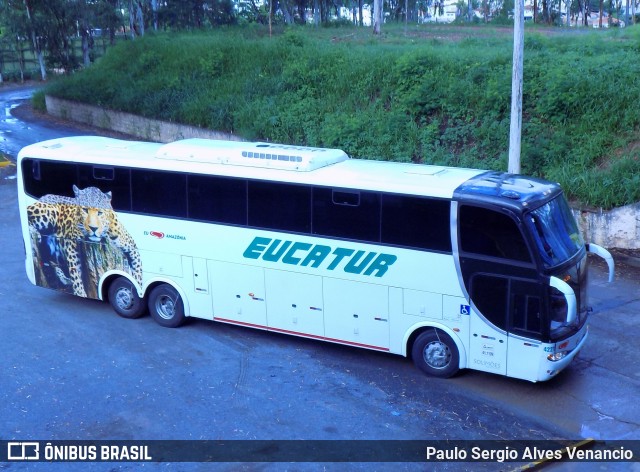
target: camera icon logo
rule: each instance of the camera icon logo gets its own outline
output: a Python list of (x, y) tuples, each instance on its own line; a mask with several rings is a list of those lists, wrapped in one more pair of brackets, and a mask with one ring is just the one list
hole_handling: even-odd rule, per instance
[(32, 461), (39, 460), (40, 456), (39, 449), (41, 445), (37, 442), (7, 442), (7, 459), (10, 461)]

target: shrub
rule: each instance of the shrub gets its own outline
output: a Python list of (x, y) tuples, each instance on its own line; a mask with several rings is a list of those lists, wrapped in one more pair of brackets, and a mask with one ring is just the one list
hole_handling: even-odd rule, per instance
[[(383, 38), (373, 38), (368, 29), (286, 27), (270, 38), (261, 28), (239, 28), (203, 33), (150, 35), (136, 40), (120, 42), (93, 66), (48, 86), (48, 94), (142, 115), (230, 132), (249, 139), (342, 148), (352, 156), (505, 170), (507, 163), (510, 113), (512, 37), (486, 27), (428, 26), (450, 40), (424, 39), (424, 30), (387, 29)], [(525, 46), (522, 157), (523, 172), (561, 182), (570, 197), (590, 205), (607, 207), (638, 201), (638, 156), (630, 150), (638, 139), (640, 109), (632, 103), (640, 91), (640, 64), (636, 59), (640, 49), (640, 30), (635, 29), (543, 35), (527, 31)]]

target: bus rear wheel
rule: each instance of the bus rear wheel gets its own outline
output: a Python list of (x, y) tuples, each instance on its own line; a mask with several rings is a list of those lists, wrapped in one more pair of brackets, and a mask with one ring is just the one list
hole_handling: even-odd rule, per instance
[(133, 319), (138, 318), (145, 314), (146, 310), (146, 306), (143, 299), (139, 297), (136, 289), (132, 282), (123, 277), (119, 277), (110, 284), (108, 292), (108, 299), (111, 305), (118, 315), (124, 318)]
[(412, 348), (412, 358), (414, 363), (417, 367), (428, 375), (443, 378), (448, 378), (456, 374), (459, 369), (459, 354), (455, 343), (450, 336), (440, 330), (434, 328), (421, 333), (416, 339)]
[(163, 284), (154, 288), (149, 295), (148, 306), (151, 315), (156, 322), (162, 326), (173, 328), (180, 326), (185, 321), (184, 308), (183, 302), (178, 292), (171, 286), (167, 284)]

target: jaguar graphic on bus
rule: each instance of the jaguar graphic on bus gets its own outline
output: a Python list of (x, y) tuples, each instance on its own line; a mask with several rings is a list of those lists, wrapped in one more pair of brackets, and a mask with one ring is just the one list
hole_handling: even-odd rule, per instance
[(408, 356), (421, 371), (434, 376), (450, 377), (464, 367), (537, 382), (550, 379), (568, 365), (586, 342), (590, 310), (587, 298), (588, 251), (606, 259), (612, 281), (614, 268), (610, 254), (598, 245), (584, 243), (560, 186), (543, 180), (498, 172), (349, 158), (342, 150), (277, 144), (188, 139), (166, 144), (126, 141), (100, 137), (67, 137), (23, 147), (18, 157), (19, 202), (28, 278), (35, 284), (80, 296), (108, 301), (120, 316), (134, 319), (148, 312), (161, 326), (179, 327), (189, 316)]

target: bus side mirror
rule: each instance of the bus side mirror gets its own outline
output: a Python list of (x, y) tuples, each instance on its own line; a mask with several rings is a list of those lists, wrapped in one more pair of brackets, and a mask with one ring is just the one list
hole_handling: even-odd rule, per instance
[(587, 251), (591, 253), (599, 256), (603, 258), (606, 262), (608, 266), (609, 272), (609, 277), (608, 282), (610, 283), (614, 281), (615, 264), (612, 256), (609, 251), (598, 245), (593, 243), (586, 244)]
[(566, 322), (569, 326), (576, 320), (577, 316), (577, 303), (576, 296), (574, 291), (567, 283), (556, 277), (551, 276), (549, 282), (550, 286), (556, 289), (564, 295), (567, 305), (567, 309)]

